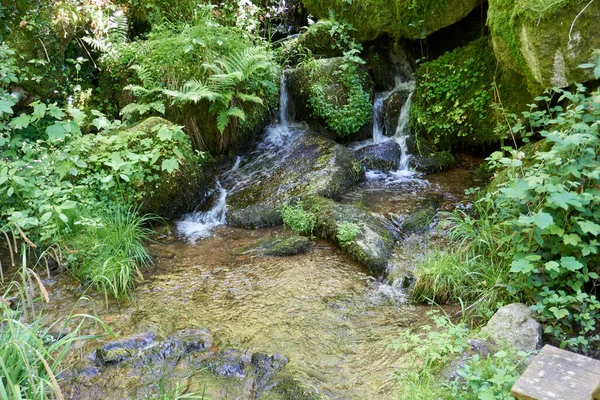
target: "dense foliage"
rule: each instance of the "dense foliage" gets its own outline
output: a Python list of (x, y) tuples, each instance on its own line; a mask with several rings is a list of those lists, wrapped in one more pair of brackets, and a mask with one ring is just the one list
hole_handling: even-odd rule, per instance
[[(417, 272), (419, 279), (431, 279), (438, 273), (445, 277), (456, 276), (452, 284), (428, 286), (427, 281), (421, 282), (428, 296), (463, 297), (467, 301), (483, 302), (494, 309), (494, 303), (510, 301), (515, 295), (530, 303), (546, 326), (545, 330), (563, 346), (587, 352), (598, 344), (597, 325), (600, 307), (595, 290), (598, 273), (598, 234), (600, 234), (599, 194), (600, 92), (590, 92), (579, 84), (575, 93), (556, 88), (546, 96), (537, 99), (558, 105), (544, 110), (535, 109), (523, 115), (529, 119), (529, 131), (520, 125), (513, 126), (513, 132), (527, 138), (538, 134), (544, 140), (528, 146), (526, 151), (508, 148), (509, 156), (501, 152), (494, 153), (489, 160), (498, 167), (496, 181), (476, 202), (472, 215), (456, 210), (449, 238), (452, 244), (451, 250), (425, 263)], [(477, 287), (482, 285), (489, 290), (480, 292)], [(440, 270), (439, 265), (446, 265), (448, 270)]]

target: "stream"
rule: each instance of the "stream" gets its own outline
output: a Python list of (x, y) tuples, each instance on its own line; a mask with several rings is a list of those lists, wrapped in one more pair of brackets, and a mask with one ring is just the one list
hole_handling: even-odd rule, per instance
[[(208, 399), (272, 399), (307, 398), (308, 394), (331, 399), (396, 399), (399, 393), (397, 371), (403, 364), (402, 354), (387, 347), (404, 330), (426, 323), (429, 306), (411, 304), (399, 275), (411, 270), (427, 242), (422, 234), (403, 235), (392, 259), (387, 280), (379, 281), (337, 248), (319, 239), (311, 239), (307, 253), (289, 257), (266, 256), (253, 251), (263, 240), (288, 235), (292, 232), (282, 226), (251, 231), (226, 226), (227, 194), (248, 181), (246, 173), (260, 174), (261, 158), (280, 157), (284, 162), (287, 145), (303, 126), (289, 122), (284, 80), (279, 122), (268, 128), (265, 137), (254, 153), (237, 159), (233, 168), (220, 177), (214, 190), (212, 208), (186, 216), (166, 230), (160, 241), (149, 246), (156, 264), (144, 272), (144, 281), (137, 286), (130, 301), (119, 302), (90, 291), (84, 292), (81, 284), (64, 273), (43, 280), (52, 300), (44, 315), (50, 322), (70, 312), (89, 313), (92, 304), (98, 317), (107, 323), (119, 339), (139, 335), (161, 339), (186, 329), (202, 329), (210, 332), (211, 343), (200, 352), (183, 357), (100, 367), (91, 355), (97, 347), (116, 340), (110, 337), (80, 344), (71, 356), (75, 366), (61, 378), (65, 396), (74, 399), (122, 399), (155, 398), (181, 384), (186, 391), (204, 393)], [(422, 177), (410, 170), (405, 142), (410, 95), (395, 135), (388, 138), (376, 129), (373, 141), (396, 140), (402, 147), (401, 169), (391, 172), (367, 171), (367, 180), (356, 186), (343, 197), (342, 202), (358, 204), (395, 222), (434, 199), (439, 210), (452, 209), (472, 184), (472, 171), (457, 169)], [(285, 360), (272, 370), (252, 368), (257, 354), (268, 354), (271, 360)], [(91, 324), (87, 332), (99, 332), (100, 328)], [(281, 389), (291, 384), (294, 389)]]

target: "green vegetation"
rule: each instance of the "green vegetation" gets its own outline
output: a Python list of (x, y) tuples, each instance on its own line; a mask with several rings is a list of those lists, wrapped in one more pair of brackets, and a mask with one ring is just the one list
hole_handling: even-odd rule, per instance
[(350, 135), (359, 131), (372, 117), (372, 109), (371, 94), (368, 88), (366, 75), (359, 70), (365, 62), (360, 56), (362, 46), (354, 41), (350, 35), (355, 28), (345, 20), (338, 20), (332, 11), (329, 21), (330, 26), (329, 33), (334, 44), (332, 48), (337, 49), (343, 54), (342, 61), (335, 71), (328, 71), (324, 74), (320, 65), (315, 61), (310, 59), (305, 62), (310, 74), (310, 80), (312, 84), (309, 89), (308, 103), (312, 111), (312, 116), (325, 122), (326, 125), (340, 137)]
[[(600, 109), (598, 92), (588, 93), (585, 87), (578, 85), (575, 93), (556, 88), (541, 100), (551, 102), (551, 95), (564, 103), (545, 110), (534, 109), (524, 114), (530, 121), (530, 131), (517, 124), (512, 129), (526, 139), (536, 133), (543, 137), (543, 144), (530, 147), (528, 153), (510, 148), (492, 154), (489, 161), (499, 169), (502, 180), (496, 183), (474, 203), (475, 207), (471, 215), (459, 211), (454, 213), (449, 237), (450, 249), (442, 253), (435, 253), (416, 271), (421, 282), (418, 296), (433, 298), (461, 298), (465, 301), (481, 302), (488, 309), (496, 302), (507, 302), (516, 296), (530, 304), (546, 327), (545, 332), (555, 338), (561, 346), (584, 352), (596, 346), (600, 338), (595, 332), (599, 306), (592, 283), (598, 278), (597, 260), (598, 248), (597, 236), (600, 232), (598, 158)], [(450, 265), (460, 265), (456, 270)]]
[(337, 238), (339, 242), (340, 246), (345, 247), (349, 246), (356, 237), (360, 231), (360, 227), (355, 223), (347, 221), (343, 221), (337, 225)]
[(312, 235), (316, 222), (316, 214), (311, 211), (305, 211), (303, 202), (300, 200), (293, 205), (288, 203), (284, 204), (281, 210), (281, 214), (284, 224), (292, 229), (294, 232)]
[[(416, 400), (439, 399), (466, 399), (470, 400), (493, 399), (511, 399), (510, 390), (524, 369), (528, 354), (510, 349), (503, 349), (487, 355), (470, 353), (467, 359), (457, 364), (465, 352), (469, 352), (468, 338), (478, 334), (470, 330), (464, 323), (454, 324), (447, 318), (434, 315), (433, 318), (435, 326), (426, 325), (416, 332), (407, 331), (398, 339), (392, 343), (391, 347), (404, 352), (409, 362), (398, 373), (402, 383), (400, 392), (406, 395), (410, 392), (410, 398)], [(448, 375), (454, 371), (457, 378), (446, 382), (439, 379), (440, 374)]]

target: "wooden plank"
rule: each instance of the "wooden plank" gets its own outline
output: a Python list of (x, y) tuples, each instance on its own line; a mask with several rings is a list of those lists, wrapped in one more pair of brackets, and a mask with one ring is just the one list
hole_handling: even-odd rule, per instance
[(534, 358), (531, 363), (512, 389), (511, 394), (520, 400), (600, 400), (597, 394), (600, 383), (600, 361), (551, 346), (547, 344)]

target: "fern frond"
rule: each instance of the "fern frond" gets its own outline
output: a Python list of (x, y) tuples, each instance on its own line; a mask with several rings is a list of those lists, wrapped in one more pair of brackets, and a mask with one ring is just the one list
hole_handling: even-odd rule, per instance
[(237, 93), (237, 98), (243, 102), (250, 102), (262, 105), (264, 105), (263, 100), (259, 97), (255, 95), (248, 94), (242, 93)]
[(183, 85), (180, 90), (163, 90), (162, 93), (168, 97), (170, 97), (173, 104), (197, 103), (202, 100), (208, 100), (212, 102), (222, 99), (222, 95), (219, 93), (213, 90), (205, 84), (197, 80), (190, 80)]
[(218, 113), (217, 118), (217, 128), (222, 135), (229, 124), (231, 117), (228, 113), (228, 109), (223, 109)]
[(243, 121), (247, 120), (246, 119), (246, 116), (245, 112), (241, 109), (237, 107), (232, 107), (226, 110), (226, 114), (230, 117), (235, 117)]

